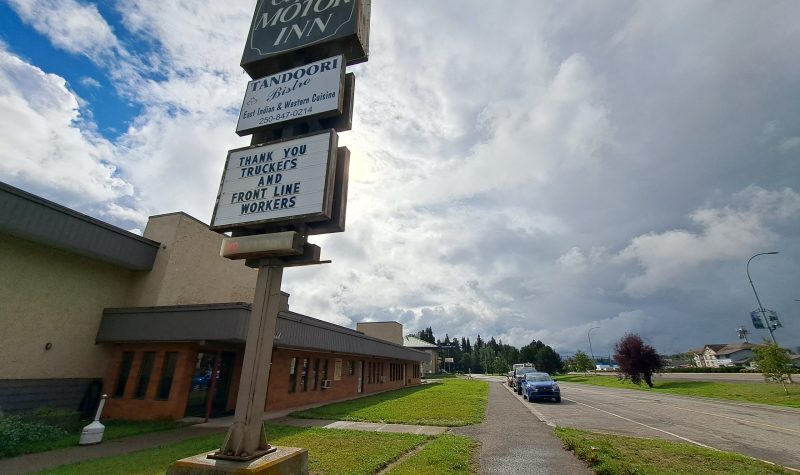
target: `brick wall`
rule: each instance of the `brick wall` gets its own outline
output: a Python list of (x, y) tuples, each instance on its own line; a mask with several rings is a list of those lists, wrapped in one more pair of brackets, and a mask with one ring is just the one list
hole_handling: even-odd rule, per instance
[[(192, 343), (114, 344), (113, 355), (103, 382), (104, 391), (109, 395), (102, 418), (143, 420), (158, 419), (179, 419), (184, 417), (198, 353), (202, 351), (236, 351), (237, 355), (227, 405), (229, 411), (235, 408), (244, 351), (241, 345), (230, 347), (210, 347)], [(348, 399), (365, 394), (377, 393), (420, 383), (419, 377), (414, 377), (413, 363), (377, 358), (369, 358), (311, 351), (276, 348), (273, 353), (268, 392), (265, 410), (270, 411), (299, 407), (320, 402)], [(169, 352), (177, 352), (178, 357), (168, 400), (156, 400), (157, 391), (165, 356)], [(145, 352), (155, 352), (153, 367), (145, 396), (141, 398), (135, 397)], [(122, 365), (123, 355), (127, 352), (132, 352), (134, 356), (123, 395), (118, 398), (113, 396)], [(296, 375), (293, 393), (289, 392), (291, 358), (296, 358)], [(358, 393), (359, 361), (364, 365), (363, 394)], [(327, 376), (323, 378), (330, 380), (330, 388), (321, 389), (326, 358), (328, 362)], [(303, 360), (308, 358), (308, 367), (306, 371), (306, 390), (302, 388)], [(336, 379), (336, 360), (341, 360), (341, 379)], [(315, 363), (319, 360), (319, 369), (315, 374)], [(371, 378), (369, 371), (371, 363), (374, 371)], [(352, 360), (353, 374), (349, 374)]]
[[(413, 377), (412, 363), (376, 358), (367, 358), (355, 356), (279, 348), (273, 351), (272, 368), (270, 374), (268, 396), (265, 410), (270, 411), (298, 407), (320, 402), (352, 398), (358, 396), (358, 360), (364, 364), (363, 394), (377, 393), (420, 383), (420, 379)], [(295, 391), (290, 393), (290, 370), (292, 357), (296, 359)], [(326, 379), (330, 380), (330, 388), (324, 389), (320, 388), (324, 363), (328, 359), (328, 370)], [(376, 373), (371, 382), (368, 368), (371, 362), (376, 369), (381, 364), (385, 381)], [(302, 388), (303, 360), (308, 359), (306, 390)], [(335, 380), (336, 360), (341, 360), (341, 379)], [(314, 372), (317, 358), (320, 362), (319, 375)], [(350, 361), (353, 362), (354, 374), (349, 374)], [(397, 365), (393, 374), (391, 364)], [(314, 380), (316, 376), (317, 383), (314, 390)], [(405, 377), (399, 377), (404, 373)]]
[[(142, 420), (165, 419), (181, 419), (184, 415), (198, 348), (196, 343), (154, 343), (150, 344), (125, 344), (115, 345), (113, 355), (104, 379), (104, 391), (108, 396), (102, 417), (110, 419), (129, 419)], [(166, 353), (177, 351), (178, 355), (168, 400), (158, 400), (156, 397)], [(135, 398), (144, 352), (155, 352), (155, 358), (145, 396), (140, 399)], [(128, 379), (121, 397), (114, 396), (123, 359), (124, 352), (133, 352), (134, 356)]]

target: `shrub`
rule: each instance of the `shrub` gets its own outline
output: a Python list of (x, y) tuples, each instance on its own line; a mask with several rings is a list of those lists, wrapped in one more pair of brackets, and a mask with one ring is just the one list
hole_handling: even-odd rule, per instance
[(46, 441), (61, 438), (69, 433), (61, 428), (34, 422), (26, 421), (23, 417), (10, 415), (0, 416), (0, 458), (15, 455), (19, 447), (36, 442)]
[(27, 423), (37, 424), (61, 428), (67, 431), (72, 432), (79, 430), (86, 424), (81, 421), (81, 416), (80, 412), (59, 409), (55, 409), (50, 407), (42, 407), (28, 414), (19, 414), (23, 421)]

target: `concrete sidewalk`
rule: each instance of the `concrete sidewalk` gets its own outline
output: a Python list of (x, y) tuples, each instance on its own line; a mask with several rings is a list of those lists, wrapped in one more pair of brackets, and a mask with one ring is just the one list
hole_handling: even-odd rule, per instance
[[(104, 442), (98, 445), (86, 446), (78, 446), (0, 460), (0, 475), (13, 475), (49, 469), (68, 464), (100, 458), (123, 455), (135, 451), (173, 444), (188, 439), (218, 433), (224, 433), (233, 421), (233, 417), (225, 417), (178, 429), (158, 432)], [(271, 423), (299, 427), (317, 427), (333, 429), (344, 429), (381, 432), (407, 433), (429, 435), (439, 435), (449, 429), (445, 427), (423, 426), (411, 425), (304, 419), (287, 418), (284, 413), (267, 413), (264, 418)]]
[(480, 474), (505, 474), (509, 473), (591, 475), (595, 473), (588, 466), (562, 447), (561, 441), (553, 434), (552, 428), (539, 420), (528, 409), (513, 393), (507, 390), (502, 382), (489, 382), (489, 399), (485, 422), (477, 425), (451, 429), (452, 433), (470, 436), (481, 442), (480, 454)]

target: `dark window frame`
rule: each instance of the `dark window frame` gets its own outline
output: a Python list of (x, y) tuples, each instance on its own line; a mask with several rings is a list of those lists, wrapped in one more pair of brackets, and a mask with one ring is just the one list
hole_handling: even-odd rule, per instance
[(169, 351), (164, 353), (162, 361), (162, 366), (155, 399), (164, 401), (169, 399), (179, 356), (179, 352), (175, 351)]
[(156, 357), (156, 351), (144, 351), (142, 354), (137, 381), (137, 385), (134, 394), (134, 399), (138, 399), (142, 400), (146, 398), (149, 385), (151, 379)]
[(308, 358), (303, 358), (303, 362), (302, 371), (300, 375), (300, 387), (302, 392), (308, 392), (308, 374), (310, 359)]
[(115, 390), (112, 397), (115, 398), (120, 398), (124, 397), (125, 390), (127, 386), (127, 382), (131, 372), (135, 352), (131, 351), (122, 352), (122, 358), (120, 364), (120, 370), (118, 374)]
[(292, 356), (290, 363), (289, 384), (288, 393), (295, 393), (296, 391), (297, 369), (296, 364), (297, 366), (297, 358)]

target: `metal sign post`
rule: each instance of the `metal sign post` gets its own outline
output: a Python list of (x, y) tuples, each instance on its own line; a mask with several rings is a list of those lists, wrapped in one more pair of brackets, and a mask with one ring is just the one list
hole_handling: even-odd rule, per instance
[(276, 259), (264, 259), (259, 268), (253, 305), (251, 313), (235, 413), (234, 420), (219, 451), (209, 456), (209, 458), (247, 461), (275, 451), (267, 442), (263, 427), (263, 417), (266, 400), (273, 342), (280, 302), (280, 292), (283, 268)]

